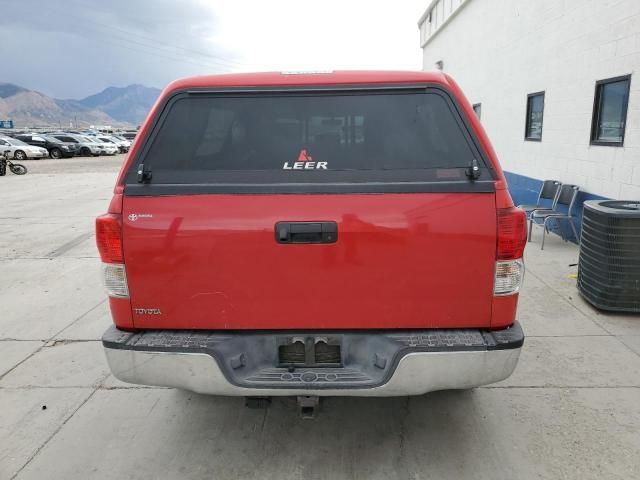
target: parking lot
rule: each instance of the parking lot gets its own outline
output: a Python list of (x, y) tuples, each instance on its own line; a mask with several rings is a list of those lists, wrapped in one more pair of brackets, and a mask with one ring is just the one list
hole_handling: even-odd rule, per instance
[(344, 478), (415, 479), (527, 479), (531, 478), (622, 479), (640, 478), (640, 316), (599, 314), (579, 297), (575, 287), (577, 248), (552, 235), (541, 252), (539, 229), (526, 253), (527, 272), (518, 314), (527, 335), (520, 363), (513, 377), (499, 384), (467, 391), (445, 391), (412, 398), (326, 398), (316, 420), (301, 420), (296, 414), (295, 399), (276, 399), (268, 410), (246, 409), (242, 398), (209, 397), (168, 389), (127, 385), (110, 377), (99, 339), (111, 320), (99, 276), (100, 265), (93, 233), (94, 217), (106, 210), (122, 156), (25, 162), (29, 175), (0, 177), (0, 464), (0, 479), (179, 478), (340, 479)]

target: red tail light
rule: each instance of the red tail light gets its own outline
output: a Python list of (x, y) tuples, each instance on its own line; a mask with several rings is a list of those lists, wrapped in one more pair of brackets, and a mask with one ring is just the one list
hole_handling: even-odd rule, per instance
[(527, 223), (525, 211), (514, 207), (497, 210), (497, 251), (496, 256), (497, 260), (510, 260), (522, 258), (527, 238)]
[(121, 226), (121, 216), (114, 214), (106, 214), (96, 218), (96, 239), (97, 245), (101, 258), (104, 263), (124, 263), (122, 243)]

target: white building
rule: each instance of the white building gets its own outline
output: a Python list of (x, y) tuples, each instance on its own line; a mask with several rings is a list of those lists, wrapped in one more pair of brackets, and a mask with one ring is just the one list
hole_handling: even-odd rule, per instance
[(579, 200), (601, 197), (640, 200), (640, 0), (432, 0), (419, 21), (424, 70), (442, 69), (457, 81), (478, 113), (508, 176), (512, 195), (517, 203), (532, 203), (543, 179), (552, 179), (579, 185), (583, 191)]

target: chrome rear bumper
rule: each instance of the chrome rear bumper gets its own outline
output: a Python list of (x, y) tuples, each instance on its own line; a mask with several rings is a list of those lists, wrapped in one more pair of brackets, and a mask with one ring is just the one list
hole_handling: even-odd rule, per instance
[(250, 334), (236, 334), (190, 331), (158, 331), (139, 333), (128, 333), (112, 328), (104, 334), (103, 343), (110, 368), (115, 377), (129, 383), (180, 388), (200, 393), (233, 396), (393, 396), (418, 395), (437, 390), (470, 388), (497, 382), (509, 377), (516, 367), (524, 339), (521, 327), (517, 323), (509, 329), (496, 332), (473, 330), (427, 330), (418, 332), (330, 333), (331, 337), (342, 343), (343, 366), (337, 367), (287, 367), (278, 365), (277, 345), (287, 338), (314, 335), (308, 332), (293, 334), (285, 332)]

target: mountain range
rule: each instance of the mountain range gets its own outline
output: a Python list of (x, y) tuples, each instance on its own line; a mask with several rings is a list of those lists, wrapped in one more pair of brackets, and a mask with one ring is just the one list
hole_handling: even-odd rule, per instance
[(160, 93), (159, 89), (136, 84), (123, 87), (109, 87), (98, 93), (79, 100), (67, 99), (56, 99), (39, 92), (9, 83), (0, 83), (0, 120), (13, 120), (15, 128), (34, 126), (69, 126), (70, 122), (81, 127), (92, 125), (109, 125), (121, 127), (132, 127), (140, 124)]

